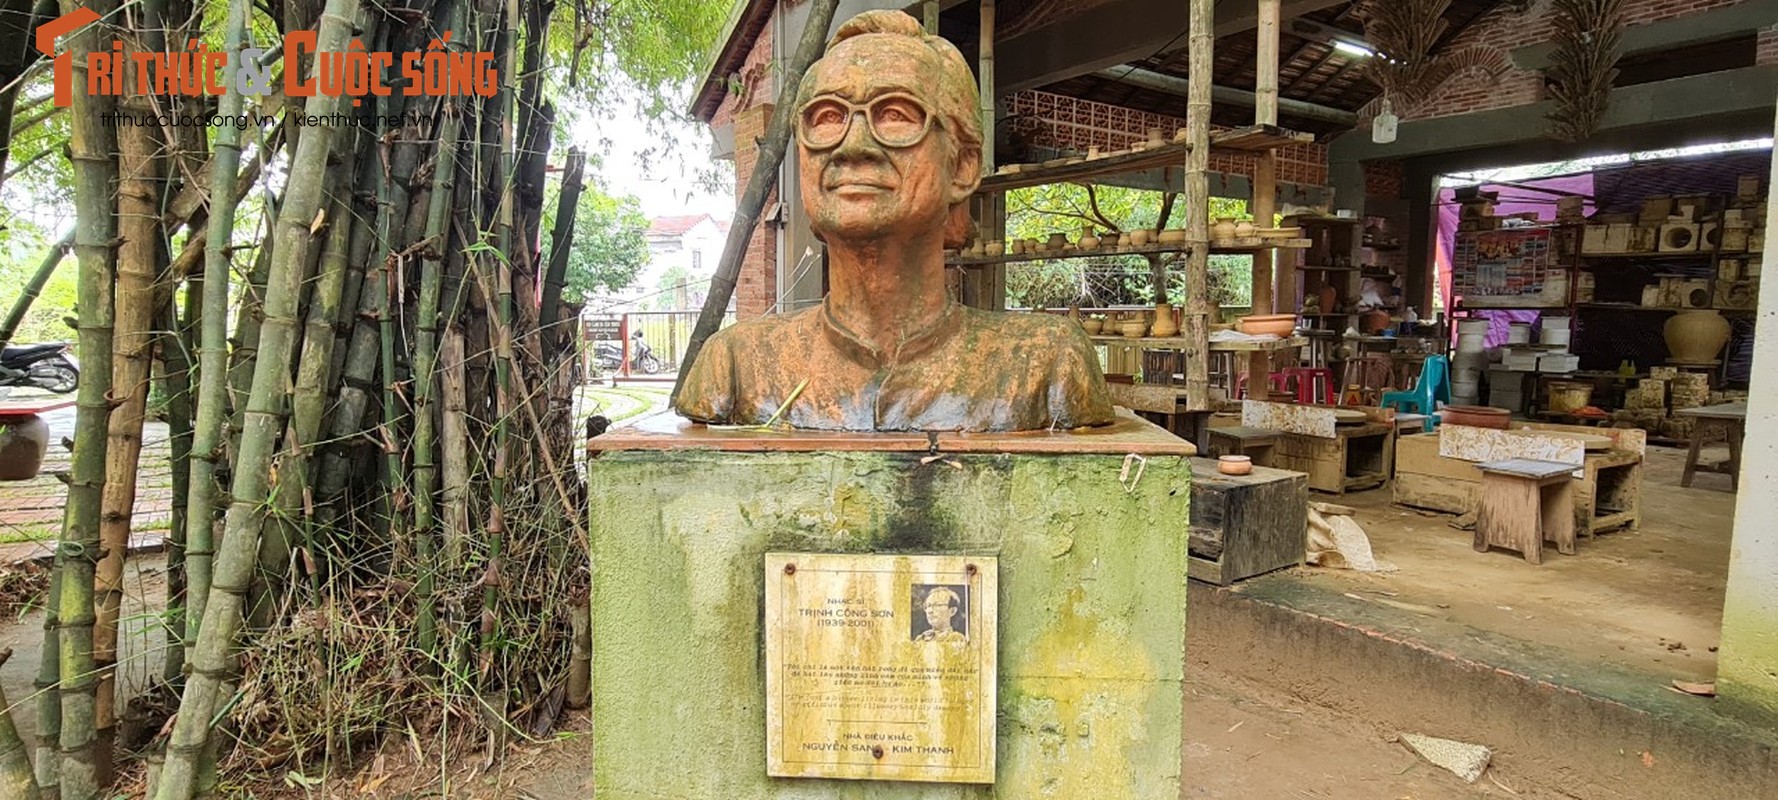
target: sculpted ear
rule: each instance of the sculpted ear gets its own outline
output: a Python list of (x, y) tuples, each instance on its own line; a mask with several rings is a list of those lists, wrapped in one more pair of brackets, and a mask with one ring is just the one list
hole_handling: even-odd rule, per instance
[(959, 147), (953, 162), (952, 179), (948, 188), (947, 202), (950, 206), (965, 202), (975, 191), (981, 180), (981, 153), (979, 147)]

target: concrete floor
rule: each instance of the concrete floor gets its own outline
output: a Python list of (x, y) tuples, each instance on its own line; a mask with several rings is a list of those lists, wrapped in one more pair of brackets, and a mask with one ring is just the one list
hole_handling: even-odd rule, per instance
[(1305, 567), (1264, 577), (1258, 581), (1292, 581), (1354, 595), (1364, 601), (1421, 618), (1455, 624), (1562, 653), (1571, 665), (1602, 664), (1650, 675), (1693, 681), (1714, 680), (1735, 499), (1725, 475), (1699, 474), (1689, 490), (1678, 486), (1685, 451), (1651, 447), (1645, 461), (1642, 495), (1643, 522), (1639, 530), (1613, 532), (1580, 541), (1577, 555), (1565, 556), (1546, 549), (1543, 565), (1533, 566), (1513, 551), (1474, 552), (1471, 533), (1449, 527), (1450, 516), (1394, 507), (1389, 488), (1337, 497), (1316, 497), (1353, 506), (1378, 558), (1400, 567), (1396, 572), (1366, 574)]

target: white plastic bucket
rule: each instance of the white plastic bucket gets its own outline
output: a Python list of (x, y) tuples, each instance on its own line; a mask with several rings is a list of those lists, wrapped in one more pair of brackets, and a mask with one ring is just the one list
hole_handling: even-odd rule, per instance
[(1569, 345), (1571, 338), (1571, 331), (1566, 328), (1554, 329), (1544, 328), (1540, 335), (1540, 344), (1565, 347)]
[(1543, 330), (1547, 332), (1554, 329), (1567, 330), (1571, 328), (1571, 321), (1569, 317), (1557, 316), (1541, 317), (1540, 324)]
[(1507, 340), (1507, 344), (1529, 344), (1531, 341), (1531, 333), (1529, 323), (1511, 323)]

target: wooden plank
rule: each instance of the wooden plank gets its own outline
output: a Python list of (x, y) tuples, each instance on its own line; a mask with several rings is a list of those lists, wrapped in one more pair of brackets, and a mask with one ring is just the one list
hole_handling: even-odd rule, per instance
[(1192, 459), (1191, 554), (1220, 564), (1216, 579), (1225, 583), (1300, 564), (1304, 556), (1307, 524), (1307, 477), (1300, 473), (1257, 467), (1248, 476), (1221, 475), (1214, 460), (1197, 458)]
[(1539, 436), (1532, 432), (1508, 431), (1457, 425), (1442, 426), (1438, 437), (1441, 456), (1479, 462), (1500, 461), (1517, 458), (1523, 458), (1561, 463), (1579, 467), (1584, 463), (1585, 451), (1583, 443), (1576, 439), (1552, 436)]
[(1331, 440), (1336, 437), (1336, 416), (1332, 407), (1275, 403), (1267, 401), (1245, 400), (1242, 407), (1242, 425), (1250, 427), (1261, 428)]
[[(1085, 183), (1115, 174), (1190, 164), (1190, 135), (1185, 141), (1171, 141), (1158, 146), (1101, 156), (1100, 158), (1052, 166), (1022, 165), (1014, 172), (1001, 172), (983, 177), (977, 190), (981, 192), (1003, 192), (1013, 189), (1063, 182)], [(1204, 134), (1208, 151), (1222, 151), (1234, 153), (1255, 153), (1287, 145), (1313, 143), (1313, 134), (1294, 131), (1274, 125), (1262, 125), (1221, 130)], [(1204, 103), (1208, 107), (1210, 85), (1208, 79), (1203, 83)], [(1187, 130), (1193, 128), (1188, 106)]]
[(1395, 451), (1397, 475), (1411, 473), (1430, 478), (1454, 480), (1480, 484), (1481, 474), (1473, 462), (1439, 456), (1438, 434), (1401, 437), (1397, 439)]
[[(1091, 250), (1042, 251), (1029, 253), (1012, 253), (978, 256), (951, 255), (946, 258), (946, 265), (952, 267), (976, 267), (1020, 262), (1083, 258), (1095, 258), (1119, 255), (1153, 255), (1191, 252), (1192, 247), (1168, 244), (1137, 245), (1103, 247)], [(1275, 238), (1250, 237), (1230, 240), (1214, 240), (1209, 243), (1211, 255), (1237, 255), (1267, 253), (1275, 249), (1305, 249), (1311, 246), (1311, 240), (1304, 238)]]
[(1279, 439), (1273, 450), (1272, 459), (1274, 467), (1306, 473), (1309, 488), (1330, 493), (1343, 493), (1345, 486), (1345, 450), (1343, 440), (1335, 438), (1322, 438), (1286, 432)]
[(1639, 455), (1646, 455), (1647, 431), (1637, 428), (1606, 428), (1546, 423), (1522, 423), (1514, 422), (1514, 430), (1525, 430), (1562, 432), (1600, 436), (1604, 436), (1613, 440), (1612, 449), (1633, 452)]

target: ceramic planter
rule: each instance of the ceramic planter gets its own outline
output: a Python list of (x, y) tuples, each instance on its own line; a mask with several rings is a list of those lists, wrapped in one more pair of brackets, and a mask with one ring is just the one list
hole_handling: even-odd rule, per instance
[(48, 446), (49, 436), (49, 426), (41, 417), (33, 416), (26, 420), (7, 422), (0, 426), (0, 480), (14, 481), (32, 479), (38, 475)]
[(1237, 224), (1233, 218), (1218, 218), (1212, 226), (1211, 231), (1211, 239), (1216, 240), (1228, 240), (1236, 238)]
[(1240, 318), (1240, 332), (1250, 335), (1275, 335), (1282, 338), (1290, 336), (1295, 328), (1296, 315), (1292, 314), (1276, 314), (1272, 315), (1253, 315)]
[(1224, 475), (1238, 476), (1247, 475), (1251, 473), (1253, 467), (1250, 456), (1242, 455), (1225, 455), (1218, 458), (1218, 471)]

